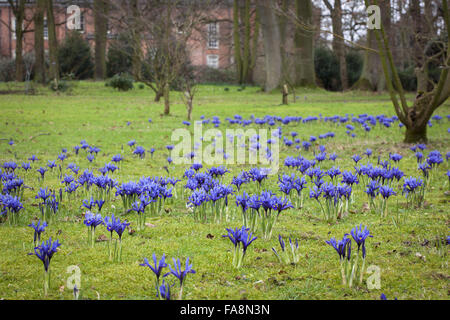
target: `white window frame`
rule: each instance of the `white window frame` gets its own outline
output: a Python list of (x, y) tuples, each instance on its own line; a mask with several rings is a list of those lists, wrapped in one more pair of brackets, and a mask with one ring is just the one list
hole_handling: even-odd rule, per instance
[[(213, 68), (218, 69), (219, 67), (219, 55), (215, 54), (209, 54), (207, 55), (206, 56), (206, 62), (207, 66)], [(216, 63), (211, 63), (212, 61), (213, 59), (215, 62)]]
[[(210, 49), (219, 49), (219, 23), (217, 22), (211, 22), (213, 23), (208, 23), (207, 28), (207, 47)], [(211, 34), (211, 30), (212, 26), (215, 26), (215, 30), (214, 35)], [(212, 41), (215, 41), (216, 45), (214, 46), (212, 46), (210, 45)], [(214, 36), (214, 39), (212, 39), (212, 36)]]

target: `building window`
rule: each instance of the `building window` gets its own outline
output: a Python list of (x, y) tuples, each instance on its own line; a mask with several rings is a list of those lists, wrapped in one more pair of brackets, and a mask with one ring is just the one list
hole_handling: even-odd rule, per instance
[(44, 39), (46, 39), (47, 41), (48, 37), (48, 23), (47, 18), (44, 18), (43, 25), (44, 23), (43, 35), (44, 33)]
[(206, 56), (207, 60), (207, 66), (215, 69), (219, 68), (219, 56), (217, 55), (208, 55)]
[(218, 49), (219, 47), (219, 42), (218, 38), (219, 32), (219, 26), (217, 22), (213, 22), (215, 23), (209, 23), (208, 26), (208, 34), (207, 40), (208, 48), (213, 49)]

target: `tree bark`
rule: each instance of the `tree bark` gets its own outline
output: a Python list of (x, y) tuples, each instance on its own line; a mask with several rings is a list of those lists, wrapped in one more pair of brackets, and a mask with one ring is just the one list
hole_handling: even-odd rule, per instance
[[(132, 17), (133, 21), (131, 23), (131, 35), (132, 39), (133, 53), (131, 58), (132, 64), (132, 72), (135, 79), (140, 79), (141, 77), (142, 61), (141, 63), (142, 57), (142, 48), (140, 32), (139, 24), (138, 20), (139, 14), (138, 0), (130, 0), (130, 4), (132, 12)], [(159, 98), (163, 95), (160, 95), (157, 101), (159, 101)], [(155, 100), (156, 101), (156, 97)]]
[[(314, 61), (314, 33), (311, 31), (307, 31), (297, 26), (295, 34), (294, 44), (297, 52), (299, 52), (296, 68), (297, 78), (295, 82), (296, 85), (301, 86), (316, 87)], [(305, 25), (312, 26), (312, 4), (311, 0), (296, 0), (296, 13), (299, 20)]]
[(239, 0), (234, 0), (233, 5), (233, 33), (234, 55), (234, 59), (236, 67), (236, 74), (238, 82), (238, 83), (242, 84), (242, 76), (243, 72), (242, 71), (243, 65), (241, 53), (240, 27), (239, 20)]
[(12, 0), (7, 0), (12, 9), (15, 19), (15, 29), (14, 31), (16, 39), (15, 54), (15, 77), (16, 81), (20, 82), (24, 80), (24, 72), (23, 49), (23, 37), (24, 33), (23, 26), (23, 22), (25, 18), (25, 0), (19, 0), (15, 2)]
[(264, 91), (268, 92), (278, 87), (280, 84), (282, 74), (281, 73), (282, 65), (280, 47), (280, 33), (277, 19), (274, 12), (272, 9), (272, 0), (262, 0), (257, 3), (260, 18), (260, 22), (263, 39), (265, 58), (265, 68), (266, 78), (264, 87)]
[(348, 84), (347, 65), (345, 57), (345, 45), (343, 40), (342, 17), (342, 9), (341, 0), (335, 0), (333, 7), (328, 0), (324, 0), (325, 3), (330, 12), (332, 21), (333, 36), (332, 47), (336, 55), (339, 62), (339, 66), (341, 83), (343, 91), (348, 89)]
[(251, 29), (250, 26), (250, 0), (245, 0), (244, 15), (244, 41), (243, 48), (242, 71), (242, 82), (249, 82), (250, 68), (251, 59), (250, 54)]
[(170, 113), (170, 87), (167, 83), (164, 89), (164, 115), (169, 115)]
[(105, 79), (106, 75), (106, 54), (107, 32), (107, 27), (108, 21), (107, 16), (108, 8), (108, 4), (107, 0), (94, 0), (94, 7), (95, 41), (95, 67), (94, 74), (95, 80), (101, 80)]
[(44, 20), (45, 4), (45, 0), (37, 0), (36, 9), (34, 16), (34, 44), (35, 58), (34, 71), (35, 81), (39, 83), (45, 84), (46, 81), (45, 76), (45, 67), (44, 44)]
[(47, 6), (47, 19), (48, 33), (49, 55), (49, 64), (50, 62), (49, 71), (49, 77), (56, 82), (59, 80), (59, 66), (57, 53), (58, 47), (56, 34), (55, 21), (53, 7), (53, 0), (46, 0)]

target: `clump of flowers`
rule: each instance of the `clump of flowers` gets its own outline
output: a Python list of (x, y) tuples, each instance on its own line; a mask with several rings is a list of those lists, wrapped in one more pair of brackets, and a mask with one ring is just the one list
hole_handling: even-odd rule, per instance
[(41, 223), (41, 220), (39, 220), (36, 224), (33, 222), (30, 224), (28, 226), (34, 229), (34, 238), (33, 242), (35, 247), (36, 247), (38, 242), (40, 242), (41, 233), (43, 233), (48, 225), (45, 221)]
[(281, 236), (280, 234), (278, 238), (280, 244), (281, 250), (279, 254), (274, 247), (272, 250), (275, 255), (279, 261), (280, 262), (286, 264), (295, 264), (299, 262), (300, 258), (299, 252), (298, 251), (299, 247), (297, 238), (296, 240), (295, 238), (295, 244), (289, 237), (289, 243), (290, 251), (286, 246), (285, 242)]
[(42, 244), (34, 248), (34, 253), (30, 253), (30, 255), (35, 255), (43, 262), (44, 268), (44, 295), (47, 296), (50, 285), (50, 263), (53, 256), (57, 251), (57, 248), (61, 245), (58, 240), (52, 241), (51, 237), (49, 240), (42, 242)]
[(231, 229), (226, 228), (229, 234), (221, 236), (224, 237), (229, 238), (232, 243), (233, 243), (235, 248), (233, 257), (233, 261), (232, 263), (235, 268), (239, 268), (241, 267), (248, 247), (253, 241), (257, 239), (257, 237), (253, 237), (253, 233), (249, 233), (250, 229), (243, 226), (240, 228)]
[(101, 215), (102, 214), (94, 214), (88, 211), (85, 215), (85, 219), (83, 223), (88, 227), (88, 244), (92, 247), (94, 247), (95, 237), (95, 230), (98, 225), (103, 224), (103, 219)]
[[(183, 288), (183, 287), (187, 274), (192, 273), (190, 274), (194, 274), (197, 272), (192, 268), (192, 264), (189, 264), (189, 257), (187, 257), (184, 270), (181, 269), (181, 263), (179, 258), (177, 258), (176, 261), (174, 257), (173, 259), (173, 269), (171, 265), (168, 265), (170, 272), (166, 273), (164, 277), (171, 275), (175, 276), (179, 281), (180, 285), (180, 289), (178, 297), (179, 300), (182, 300)], [(165, 287), (163, 293), (161, 290), (161, 286), (159, 292), (161, 296), (162, 296), (164, 292), (164, 296), (167, 300), (167, 296), (166, 291), (169, 288)]]
[[(368, 237), (373, 237), (367, 228), (362, 229), (362, 223), (359, 227), (357, 226), (352, 229), (350, 234), (345, 234), (341, 240), (337, 241), (334, 237), (325, 242), (334, 248), (338, 254), (340, 259), (341, 275), (343, 284), (347, 285), (351, 288), (355, 279), (356, 279), (359, 274), (359, 282), (362, 283), (365, 265), (366, 251), (365, 242)], [(356, 243), (357, 247), (356, 254), (351, 248), (352, 241), (350, 235)], [(362, 257), (362, 264), (360, 267), (359, 265), (360, 254)]]
[[(111, 217), (105, 216), (103, 223), (107, 229), (110, 233), (109, 250), (109, 259), (111, 260), (120, 262), (122, 254), (122, 237), (124, 230), (131, 224), (126, 221), (121, 222), (119, 217), (116, 219), (112, 213)], [(114, 251), (112, 248), (113, 236), (113, 232), (116, 232), (119, 238), (115, 240)], [(119, 246), (117, 245), (119, 242)]]
[[(346, 209), (348, 209), (348, 201), (350, 198), (352, 191), (351, 186), (345, 184), (341, 185), (341, 184), (335, 186), (331, 183), (323, 183), (320, 187), (314, 186), (310, 191), (310, 198), (315, 199), (319, 204), (325, 219), (328, 222), (332, 222), (341, 217), (344, 210), (344, 204), (346, 205)], [(324, 199), (322, 201), (318, 199)]]
[[(139, 265), (142, 266), (147, 267), (151, 270), (152, 270), (156, 277), (155, 286), (157, 290), (158, 297), (161, 299), (166, 298), (168, 301), (170, 298), (170, 290), (167, 290), (168, 296), (167, 298), (166, 295), (166, 290), (164, 290), (164, 294), (161, 290), (160, 283), (160, 278), (162, 271), (162, 269), (168, 266), (165, 262), (165, 254), (160, 258), (162, 259), (158, 261), (158, 260), (155, 253), (154, 252), (152, 256), (153, 258), (153, 265), (149, 263), (148, 259), (144, 257), (144, 263)], [(163, 281), (163, 289), (166, 289), (164, 283)]]
[(17, 225), (19, 222), (19, 212), (24, 208), (19, 197), (14, 197), (10, 195), (4, 195), (0, 194), (0, 206), (1, 210), (0, 212), (0, 216), (4, 216), (7, 218), (10, 225)]
[(282, 177), (278, 176), (279, 183), (278, 183), (280, 190), (288, 196), (292, 200), (294, 197), (295, 201), (295, 208), (299, 208), (303, 207), (303, 196), (302, 191), (305, 187), (307, 183), (304, 177), (298, 177), (294, 174), (290, 175), (283, 175)]
[(407, 199), (407, 203), (408, 207), (415, 205), (419, 207), (422, 205), (424, 198), (424, 192), (425, 190), (423, 180), (419, 178), (417, 178), (410, 176), (410, 177), (405, 179), (404, 181), (403, 188), (403, 193)]

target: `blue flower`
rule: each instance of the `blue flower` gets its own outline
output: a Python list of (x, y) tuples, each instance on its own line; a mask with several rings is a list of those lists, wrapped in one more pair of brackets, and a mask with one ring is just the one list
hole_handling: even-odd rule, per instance
[(141, 146), (137, 146), (135, 150), (134, 149), (133, 154), (134, 154), (138, 155), (142, 160), (145, 156), (145, 149)]
[(357, 244), (358, 246), (358, 252), (361, 246), (362, 248), (362, 257), (364, 260), (366, 255), (365, 242), (368, 237), (373, 237), (370, 233), (366, 225), (363, 231), (362, 229), (362, 225), (361, 223), (358, 229), (358, 226), (354, 227), (351, 231), (351, 235)]
[(386, 199), (393, 195), (396, 195), (396, 193), (393, 189), (388, 186), (381, 186), (379, 189), (379, 191), (383, 198)]
[(44, 179), (44, 176), (47, 170), (45, 167), (41, 167), (38, 169), (37, 170), (41, 175), (42, 179)]
[(160, 294), (162, 298), (166, 300), (170, 300), (170, 285), (163, 280), (162, 285), (158, 288), (157, 289), (157, 296), (158, 298)]
[(168, 266), (165, 262), (165, 254), (163, 254), (161, 260), (158, 261), (155, 253), (153, 253), (153, 259), (154, 265), (151, 265), (146, 257), (145, 259), (144, 257), (144, 263), (139, 265), (142, 266), (146, 266), (150, 268), (155, 274), (158, 279), (159, 279), (160, 275), (161, 275), (162, 269)]
[(34, 228), (34, 242), (39, 241), (40, 241), (40, 237), (41, 233), (45, 231), (45, 228), (49, 225), (44, 221), (41, 225), (41, 220), (39, 220), (36, 224), (33, 222), (27, 226)]
[(95, 215), (89, 212), (85, 214), (85, 218), (84, 223), (85, 225), (94, 229), (99, 225), (103, 223), (103, 219), (101, 215), (99, 214)]
[(34, 162), (40, 160), (33, 154), (30, 158), (27, 159), (31, 161)]
[(341, 261), (345, 259), (346, 255), (348, 260), (350, 260), (351, 254), (351, 240), (352, 239), (348, 238), (348, 234), (345, 234), (342, 240), (336, 241), (337, 240), (333, 237), (329, 240), (325, 242), (333, 247), (339, 255)]
[(43, 262), (45, 271), (47, 272), (49, 268), (50, 263), (53, 256), (57, 251), (57, 248), (61, 245), (58, 240), (52, 242), (52, 238), (50, 236), (50, 239), (46, 241), (43, 241), (42, 244), (34, 248), (35, 253), (33, 254), (35, 255)]
[(176, 261), (174, 257), (173, 260), (174, 265), (173, 269), (171, 265), (169, 265), (170, 272), (165, 274), (164, 277), (165, 277), (171, 274), (178, 278), (180, 282), (180, 286), (182, 286), (185, 279), (188, 273), (196, 274), (196, 271), (192, 269), (192, 265), (193, 264), (189, 265), (189, 257), (186, 259), (185, 270), (181, 270), (181, 264), (179, 259), (178, 257)]
[(399, 162), (403, 157), (399, 154), (390, 154), (389, 156), (391, 160), (395, 162)]
[(356, 154), (351, 157), (356, 164), (363, 158), (357, 154)]

